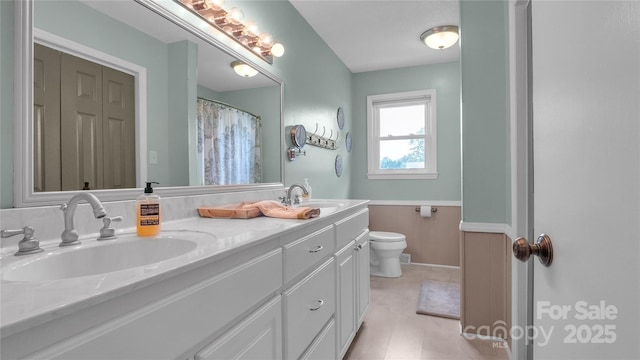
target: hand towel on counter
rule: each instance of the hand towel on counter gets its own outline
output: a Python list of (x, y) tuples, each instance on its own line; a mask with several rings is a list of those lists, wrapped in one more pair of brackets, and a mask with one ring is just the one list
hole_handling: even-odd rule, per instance
[(280, 218), (301, 219), (307, 219), (319, 216), (320, 214), (320, 208), (302, 207), (294, 207), (296, 208), (288, 207), (283, 205), (277, 201), (261, 201), (254, 204), (256, 205), (265, 216), (272, 217)]
[(199, 214), (201, 217), (222, 218), (238, 218), (247, 219), (262, 216), (260, 209), (254, 206), (244, 207), (254, 203), (247, 202), (240, 202), (242, 203), (222, 205), (213, 207), (202, 207), (197, 209)]
[(320, 216), (320, 208), (302, 207), (288, 207), (276, 201), (270, 200), (255, 202), (245, 202), (213, 207), (202, 207), (198, 208), (198, 212), (201, 217), (224, 218), (250, 218), (262, 215), (275, 218), (296, 219), (307, 219)]

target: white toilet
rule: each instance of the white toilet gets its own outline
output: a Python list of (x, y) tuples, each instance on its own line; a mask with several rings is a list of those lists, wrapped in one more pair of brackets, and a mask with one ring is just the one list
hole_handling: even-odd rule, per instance
[(400, 277), (402, 273), (399, 259), (400, 255), (407, 246), (405, 235), (391, 232), (373, 231), (369, 233), (370, 239), (371, 252), (370, 257), (370, 272), (372, 276), (389, 277)]

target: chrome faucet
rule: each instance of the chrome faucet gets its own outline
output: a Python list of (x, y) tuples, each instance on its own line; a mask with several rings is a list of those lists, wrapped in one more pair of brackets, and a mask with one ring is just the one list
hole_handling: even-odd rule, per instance
[(73, 219), (78, 203), (83, 200), (87, 201), (93, 209), (93, 212), (96, 219), (100, 219), (106, 216), (107, 214), (101, 203), (95, 195), (87, 192), (81, 192), (73, 196), (68, 203), (62, 204), (60, 209), (64, 212), (64, 218), (65, 230), (62, 232), (61, 237), (62, 241), (59, 246), (63, 247), (78, 244), (80, 243), (78, 233), (75, 229)]
[(296, 197), (292, 202), (291, 196), (292, 190), (297, 187), (301, 189), (302, 190), (304, 195), (308, 195), (308, 193), (307, 189), (303, 186), (299, 184), (293, 184), (288, 188), (286, 197), (282, 199), (282, 203), (286, 205), (298, 204), (301, 202), (300, 201), (299, 197)]

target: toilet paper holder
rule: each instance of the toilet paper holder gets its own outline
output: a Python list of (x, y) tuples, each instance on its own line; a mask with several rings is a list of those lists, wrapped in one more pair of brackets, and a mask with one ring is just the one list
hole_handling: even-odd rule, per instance
[[(431, 210), (432, 213), (436, 213), (437, 212), (437, 208), (436, 207), (432, 207)], [(415, 209), (415, 211), (419, 213), (421, 210), (420, 206), (417, 206)]]

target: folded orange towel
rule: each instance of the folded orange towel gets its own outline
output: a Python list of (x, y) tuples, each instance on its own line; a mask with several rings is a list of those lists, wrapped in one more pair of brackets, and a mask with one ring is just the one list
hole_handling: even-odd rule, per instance
[[(302, 207), (298, 207), (294, 208), (288, 207), (276, 201), (261, 201), (254, 204), (265, 216), (278, 218), (307, 219), (320, 216), (320, 208)], [(244, 205), (248, 207), (253, 205)]]
[(307, 219), (320, 216), (320, 208), (302, 207), (288, 207), (276, 201), (267, 200), (256, 202), (245, 202), (214, 207), (201, 207), (197, 209), (200, 217), (225, 218), (250, 218), (263, 215), (268, 217), (294, 219)]
[(248, 204), (253, 204), (248, 202), (243, 202), (236, 204), (230, 204), (213, 207), (201, 207), (197, 209), (199, 214), (201, 217), (222, 218), (244, 218), (244, 219), (257, 217), (263, 215), (257, 207), (251, 207), (245, 208), (244, 206)]

